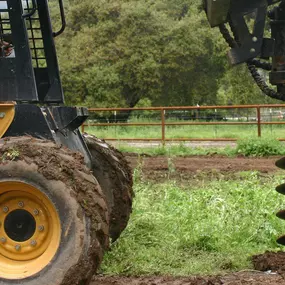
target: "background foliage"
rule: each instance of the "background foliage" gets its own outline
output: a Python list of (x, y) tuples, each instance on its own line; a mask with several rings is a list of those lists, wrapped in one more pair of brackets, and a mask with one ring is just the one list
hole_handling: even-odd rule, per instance
[[(81, 104), (94, 107), (132, 107), (137, 105), (144, 106), (198, 105), (253, 103), (263, 103), (274, 102), (263, 95), (252, 81), (244, 65), (229, 69), (226, 57), (227, 45), (217, 29), (210, 29), (204, 12), (201, 7), (200, 0), (148, 0), (144, 1), (132, 0), (99, 0), (95, 1), (85, 0), (78, 1), (72, 0), (65, 0), (68, 26), (65, 33), (57, 39), (57, 44), (62, 77), (66, 98), (68, 104)], [(55, 29), (59, 24), (59, 14), (56, 1), (52, 0), (51, 7)]]

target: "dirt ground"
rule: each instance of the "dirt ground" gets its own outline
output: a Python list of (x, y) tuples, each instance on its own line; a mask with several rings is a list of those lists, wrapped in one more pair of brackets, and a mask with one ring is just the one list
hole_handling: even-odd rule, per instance
[[(136, 154), (128, 153), (127, 158), (132, 168), (141, 168), (141, 172), (143, 177), (154, 181), (161, 182), (170, 177), (183, 182), (201, 177), (207, 178), (220, 177), (230, 178), (238, 176), (241, 171), (258, 171), (263, 175), (268, 175), (279, 170), (274, 164), (279, 157), (259, 158), (247, 158), (243, 157), (231, 158), (219, 156), (180, 157), (171, 159), (161, 156), (156, 157), (144, 156), (139, 156)], [(268, 252), (261, 255), (255, 256), (252, 259), (255, 270), (244, 271), (230, 274), (224, 276), (202, 277), (177, 277), (161, 276), (139, 277), (125, 277), (119, 276), (109, 277), (99, 276), (95, 277), (92, 285), (221, 285), (219, 284), (228, 285), (285, 285), (285, 253), (281, 252), (277, 253)]]
[(275, 172), (279, 170), (275, 165), (275, 163), (279, 157), (259, 158), (254, 158), (238, 157), (232, 158), (215, 155), (213, 156), (193, 156), (170, 158), (163, 156), (152, 157), (148, 156), (139, 156), (133, 153), (128, 153), (127, 158), (132, 168), (141, 168), (143, 177), (154, 181), (161, 182), (168, 178), (173, 178), (179, 181), (184, 182), (201, 177), (210, 176), (211, 178), (224, 176), (232, 178), (240, 175), (240, 172), (245, 171), (258, 171), (263, 174)]
[(161, 277), (137, 277), (139, 278), (131, 277), (96, 277), (92, 285), (144, 285), (222, 285), (262, 285), (266, 284), (275, 285), (285, 285), (285, 280), (281, 275), (274, 273), (247, 272), (246, 272), (237, 273), (220, 277), (191, 277), (179, 278), (163, 276)]

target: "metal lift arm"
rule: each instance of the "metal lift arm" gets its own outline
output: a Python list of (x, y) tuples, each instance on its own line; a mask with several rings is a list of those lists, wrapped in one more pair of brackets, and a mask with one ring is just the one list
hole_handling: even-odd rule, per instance
[[(257, 84), (265, 94), (273, 98), (285, 101), (285, 48), (284, 44), (285, 40), (285, 0), (276, 0), (204, 0), (204, 6), (209, 22), (212, 27), (218, 26), (225, 39), (231, 48), (228, 54), (229, 60), (231, 64), (247, 63), (250, 71)], [(270, 71), (270, 83), (277, 86), (277, 91), (269, 87), (257, 71), (258, 67)], [(269, 18), (271, 29), (271, 38), (265, 38), (264, 33), (266, 26), (267, 17)], [(252, 30), (248, 22), (247, 15), (254, 21)], [(228, 23), (232, 33), (229, 32), (226, 23)], [(275, 7), (271, 8), (274, 3)], [(271, 58), (271, 62), (267, 61)]]

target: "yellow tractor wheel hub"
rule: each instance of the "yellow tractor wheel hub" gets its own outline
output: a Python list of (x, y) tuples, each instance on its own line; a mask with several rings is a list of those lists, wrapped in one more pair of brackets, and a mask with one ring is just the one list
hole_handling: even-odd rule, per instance
[(15, 181), (0, 182), (0, 278), (11, 279), (22, 279), (34, 275), (46, 267), (55, 255), (58, 249), (60, 243), (61, 229), (59, 216), (54, 206), (48, 197), (35, 187), (26, 183)]

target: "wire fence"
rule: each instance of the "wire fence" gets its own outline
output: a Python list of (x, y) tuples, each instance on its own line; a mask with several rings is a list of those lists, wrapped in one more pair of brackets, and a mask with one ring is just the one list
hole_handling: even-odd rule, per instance
[[(266, 134), (268, 136), (285, 141), (285, 127), (285, 105), (280, 104), (276, 105), (244, 105), (222, 106), (194, 106), (172, 107), (129, 108), (89, 108), (90, 115), (88, 121), (82, 125), (82, 132), (87, 132), (92, 133), (107, 140), (136, 141), (160, 141), (163, 143), (167, 141), (235, 141), (239, 138), (251, 136), (256, 136), (260, 137)], [(273, 130), (273, 126), (278, 129)]]

